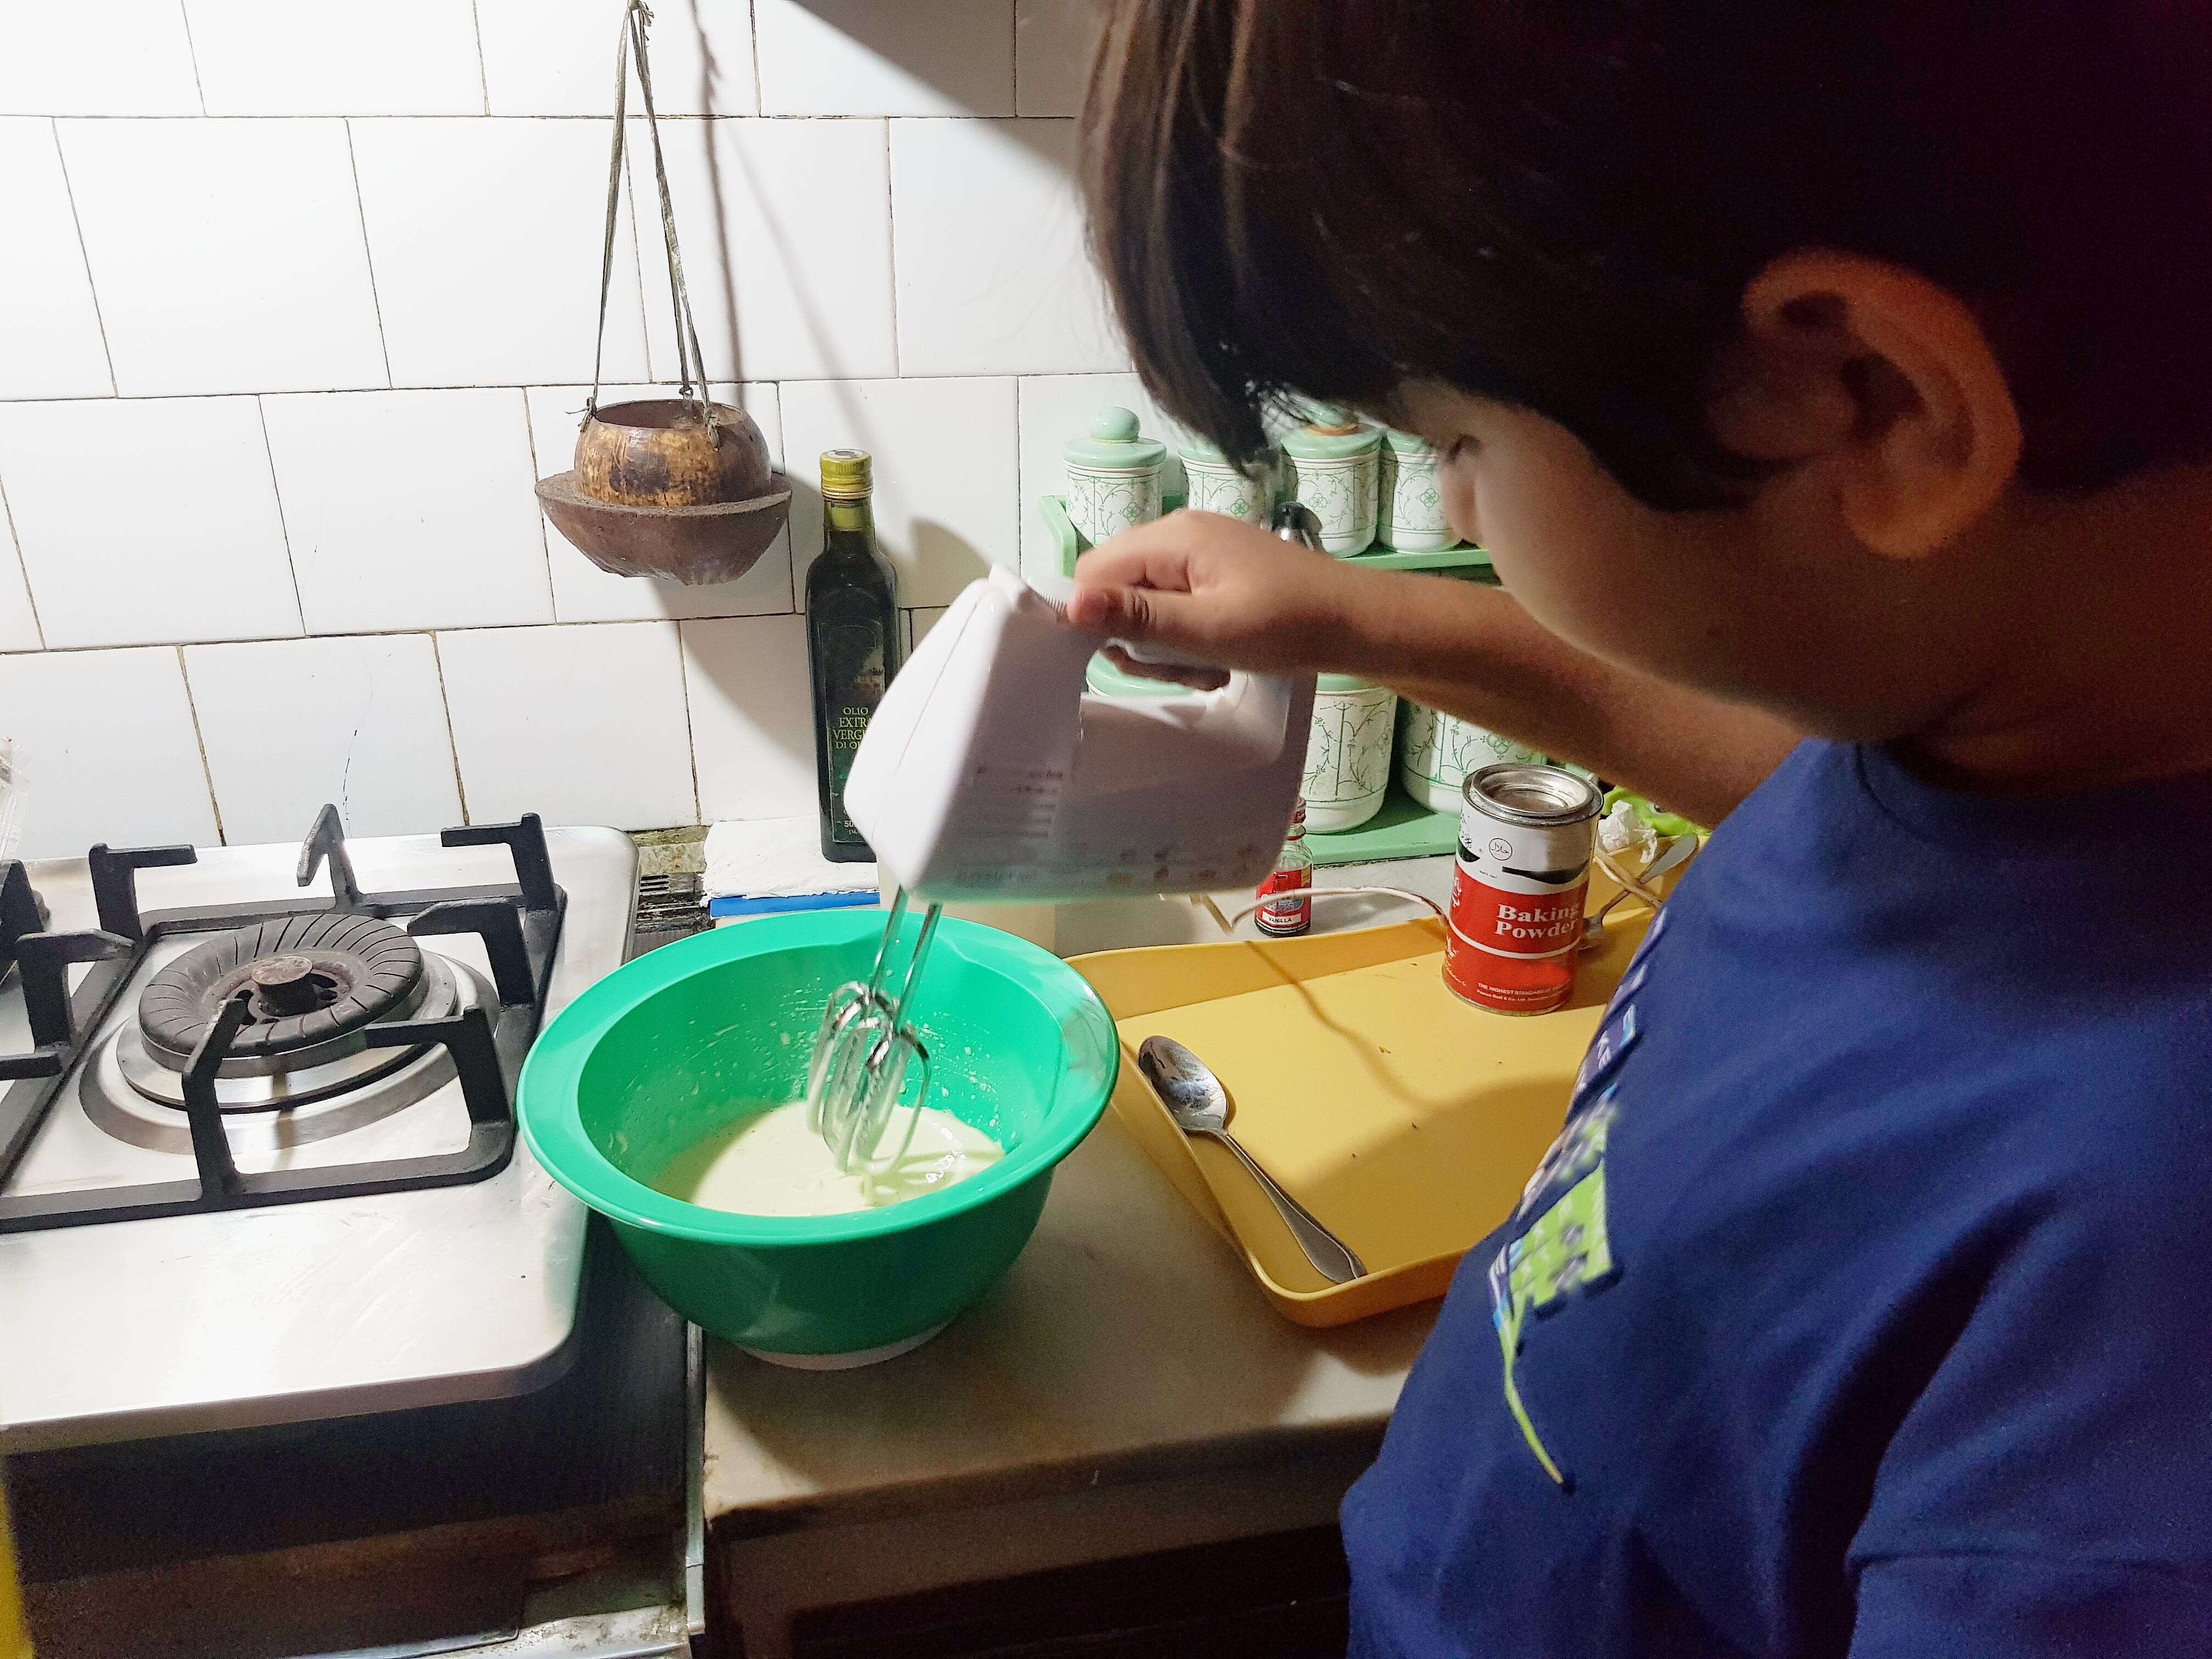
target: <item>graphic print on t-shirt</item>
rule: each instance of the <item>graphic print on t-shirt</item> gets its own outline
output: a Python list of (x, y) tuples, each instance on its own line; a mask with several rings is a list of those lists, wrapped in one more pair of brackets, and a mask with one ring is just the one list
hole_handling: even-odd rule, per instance
[(1498, 1249), (1487, 1277), (1493, 1317), (1501, 1347), (1504, 1402), (1534, 1455), (1556, 1485), (1571, 1492), (1573, 1480), (1546, 1449), (1518, 1389), (1515, 1371), (1528, 1317), (1553, 1314), (1573, 1300), (1609, 1285), (1617, 1278), (1620, 1266), (1613, 1255), (1607, 1214), (1604, 1152), (1616, 1108), (1615, 1091), (1609, 1088), (1598, 1101), (1572, 1118), (1525, 1188), (1516, 1218), (1521, 1230)]
[(1650, 950), (1662, 928), (1664, 909), (1654, 918), (1577, 1071), (1566, 1125), (1525, 1186), (1510, 1236), (1492, 1260), (1486, 1277), (1493, 1323), (1500, 1343), (1504, 1400), (1531, 1451), (1555, 1484), (1571, 1492), (1574, 1482), (1546, 1448), (1519, 1391), (1515, 1370), (1528, 1317), (1552, 1315), (1572, 1301), (1613, 1283), (1620, 1273), (1608, 1229), (1604, 1155), (1610, 1128), (1619, 1108), (1617, 1073), (1643, 1031), (1633, 996), (1650, 974)]

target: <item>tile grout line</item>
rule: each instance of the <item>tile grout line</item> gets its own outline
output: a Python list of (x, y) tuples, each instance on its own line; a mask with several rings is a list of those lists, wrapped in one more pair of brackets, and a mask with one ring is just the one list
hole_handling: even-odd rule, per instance
[(175, 653), (200, 759), (219, 843), (228, 845), (220, 803), (213, 781), (211, 765), (209, 760), (183, 644), (172, 647)]
[(799, 610), (770, 610), (708, 614), (696, 617), (677, 617), (665, 615), (649, 617), (588, 617), (563, 622), (480, 623), (453, 627), (433, 627), (417, 623), (404, 627), (345, 632), (250, 635), (234, 638), (205, 638), (179, 641), (155, 640), (105, 641), (84, 645), (46, 646), (36, 651), (0, 652), (0, 656), (55, 655), (115, 650), (159, 649), (170, 645), (222, 647), (304, 641), (346, 641), (382, 639), (428, 633), (492, 633), (522, 629), (572, 629), (633, 626), (659, 622), (715, 622), (804, 615)]
[(42, 621), (39, 615), (35, 596), (32, 590), (27, 567), (21, 556), (20, 538), (15, 531), (3, 483), (0, 482), (0, 525), (4, 525), (8, 536), (9, 550), (14, 556), (19, 577), (22, 582), (27, 604), (30, 608), (34, 633), (39, 641), (37, 651), (43, 653), (47, 649)]
[(273, 445), (269, 435), (263, 394), (254, 394), (257, 418), (264, 434), (264, 456), (268, 467), (273, 500), (279, 517), (280, 532), (295, 599), (295, 612), (300, 621), (300, 634), (290, 637), (312, 637), (305, 624), (305, 610), (300, 590), (297, 571), (290, 544), (288, 519), (284, 510), (273, 456)]
[[(486, 115), (464, 111), (453, 111), (385, 114), (368, 110), (230, 114), (71, 112), (51, 118), (107, 122), (165, 122), (207, 120), (235, 122), (322, 121), (343, 118), (398, 121), (463, 121), (606, 122), (611, 116), (605, 112), (518, 112)], [(661, 111), (657, 118), (663, 123), (726, 121), (826, 122), (862, 122), (895, 119), (946, 124), (1012, 119), (1017, 118), (962, 113), (908, 113), (881, 112), (812, 112), (741, 114)], [(1042, 121), (1077, 119), (1067, 115), (1037, 115), (1018, 118)], [(22, 111), (17, 118), (47, 118), (51, 112)]]
[(112, 349), (109, 343), (77, 207), (58, 131), (58, 118), (49, 118), (50, 132), (70, 208), (91, 300), (110, 380), (111, 397), (120, 397), (119, 386), (115, 376)]
[(394, 386), (387, 341), (382, 318), (373, 254), (366, 224), (365, 206), (359, 181), (357, 159), (355, 149), (351, 117), (342, 119), (348, 152), (349, 173), (356, 193), (356, 217), (362, 233), (363, 251), (372, 297), (372, 306), (380, 338), (380, 350), (386, 368), (387, 390)]
[(476, 48), (476, 58), (483, 115), (489, 117), (491, 113), (489, 105), (489, 79), (485, 64), (478, 0), (470, 0), (472, 29)]
[[(549, 528), (542, 508), (535, 514), (539, 537), (542, 562), (544, 572), (549, 609), (555, 626), (561, 623), (557, 592), (553, 582)], [(533, 483), (540, 476), (536, 452), (534, 426), (526, 390), (517, 387), (516, 391), (522, 402), (526, 441), (529, 454)]]
[(689, 683), (690, 662), (690, 654), (685, 648), (685, 621), (671, 618), (675, 623), (679, 673), (679, 684), (684, 708), (686, 756), (690, 769), (694, 806), (694, 822), (705, 823), (698, 774), (697, 736), (692, 716)]
[(891, 144), (891, 120), (887, 118), (882, 121), (885, 167), (886, 231), (894, 374), (896, 379), (906, 379), (900, 337), (898, 264), (896, 252), (895, 196)]
[(191, 29), (188, 7), (185, 0), (178, 0), (180, 19), (187, 45), (188, 58), (191, 64), (194, 76), (196, 94), (200, 103), (200, 114), (204, 118), (208, 113), (204, 88), (197, 58), (197, 50)]
[(448, 738), (449, 759), (453, 770), (461, 823), (465, 826), (471, 822), (469, 815), (465, 784), (459, 759), (458, 743), (454, 732), (449, 696), (443, 671), (442, 653), (438, 629), (427, 630), (433, 649), (434, 668), (437, 680), (441, 706)]
[[(388, 386), (277, 386), (212, 392), (169, 392), (135, 394), (94, 394), (42, 398), (0, 398), (0, 408), (44, 404), (131, 403), (204, 399), (270, 395), (368, 396), (387, 390), (423, 391), (512, 390), (519, 384), (510, 378), (481, 382), (407, 383)], [(1129, 375), (1133, 372), (1126, 364), (1114, 367), (1000, 368), (936, 374), (748, 374), (736, 380), (710, 376), (711, 384), (744, 386), (751, 386), (880, 384), (896, 380), (921, 384), (996, 380), (1094, 378)], [(588, 391), (589, 382), (550, 380), (520, 382), (522, 389)], [(615, 379), (609, 385), (657, 385), (664, 382)]]
[[(792, 464), (786, 437), (783, 382), (766, 382), (775, 387), (777, 431), (774, 453), (777, 461), (776, 470), (782, 473), (788, 489)], [(787, 512), (782, 535), (787, 550), (787, 592), (792, 609), (787, 614), (799, 614), (802, 609), (798, 587), (799, 561), (795, 544), (791, 534)], [(743, 382), (733, 386), (733, 398), (742, 403)]]
[(758, 0), (747, 0), (750, 54), (752, 63), (756, 116), (761, 116), (764, 110), (764, 93), (759, 65)]

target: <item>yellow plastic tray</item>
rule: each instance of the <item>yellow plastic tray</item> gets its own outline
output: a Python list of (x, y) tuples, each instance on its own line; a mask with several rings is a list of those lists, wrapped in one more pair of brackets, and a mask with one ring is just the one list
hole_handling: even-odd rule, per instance
[[(1115, 1017), (1124, 1053), (1112, 1109), (1182, 1195), (1236, 1247), (1279, 1313), (1301, 1325), (1333, 1326), (1443, 1294), (1461, 1255), (1506, 1217), (1561, 1125), (1580, 1058), (1649, 919), (1632, 898), (1613, 914), (1602, 947), (1583, 963), (1570, 1006), (1548, 1015), (1515, 1018), (1473, 1008), (1442, 981), (1443, 927), (1434, 920), (1309, 938), (1117, 951), (1071, 959)], [(1182, 1134), (1135, 1063), (1137, 1046), (1161, 1032), (1190, 1047), (1220, 1078), (1231, 1100), (1231, 1127), (1254, 1158), (1360, 1256), (1370, 1271), (1361, 1279), (1333, 1286), (1310, 1265), (1264, 1194), (1223, 1146)]]

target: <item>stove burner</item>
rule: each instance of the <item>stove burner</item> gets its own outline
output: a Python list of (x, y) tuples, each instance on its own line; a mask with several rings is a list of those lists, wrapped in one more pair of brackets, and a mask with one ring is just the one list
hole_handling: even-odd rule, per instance
[[(367, 1027), (311, 1047), (274, 1056), (227, 1054), (218, 1065), (213, 1086), (218, 1109), (226, 1113), (250, 1113), (295, 1108), (341, 1096), (359, 1096), (364, 1088), (408, 1066), (424, 1052), (419, 1044), (382, 1048), (367, 1046)], [(137, 1096), (167, 1109), (185, 1108), (183, 1060), (147, 1042), (143, 1024), (125, 1022), (96, 1050), (85, 1073), (85, 1098), (89, 1109), (94, 1094), (102, 1091), (123, 1098), (113, 1085), (125, 1081)], [(397, 1011), (401, 1018), (436, 1020), (471, 1006), (493, 1006), (495, 1000), (473, 969), (434, 953), (425, 956), (421, 981)], [(280, 965), (276, 975), (289, 992), (321, 996), (317, 981), (330, 982), (310, 963), (303, 974)], [(278, 957), (257, 964), (258, 969), (301, 958)], [(450, 1059), (443, 1059), (443, 1076), (453, 1075)]]
[[(225, 1118), (234, 1153), (246, 1157), (301, 1146), (378, 1121), (425, 1097), (456, 1076), (456, 1063), (441, 1044), (367, 1048), (305, 1066), (289, 1057), (281, 1071), (264, 1058), (253, 1073), (227, 1074), (228, 1060), (214, 1081), (216, 1106)], [(191, 1152), (183, 1077), (145, 1042), (142, 1029), (127, 1022), (90, 1052), (82, 1074), (80, 1098), (88, 1117), (105, 1131), (131, 1144), (161, 1151)], [(434, 1020), (470, 1007), (495, 1007), (496, 995), (475, 969), (434, 953), (425, 957), (425, 994), (412, 1017)]]
[[(354, 876), (337, 807), (323, 805), (298, 856), (294, 881), (305, 890), (326, 869), (331, 895), (147, 912), (136, 892), (141, 872), (198, 863), (191, 847), (90, 848), (83, 862), (99, 927), (47, 933), (21, 867), (0, 859), (0, 958), (12, 954), (0, 1028), (27, 1029), (32, 1042), (0, 1045), (0, 1234), (458, 1186), (490, 1179), (509, 1165), (516, 1135), (513, 1093), (552, 981), (567, 905), (537, 816), (441, 831), (443, 848), (504, 848), (514, 879), (367, 893)], [(302, 1144), (362, 1127), (441, 1091), (456, 1081), (469, 1126), (465, 1146), (440, 1151), (416, 1132), (351, 1143), (366, 1155), (331, 1159), (299, 1152)], [(140, 1180), (105, 1163), (78, 1126), (190, 1158), (177, 1179)], [(67, 1177), (13, 1187), (40, 1149), (54, 1153)], [(446, 950), (416, 939), (476, 939), (489, 976)]]
[(376, 1020), (406, 1016), (410, 1000), (419, 1000), (423, 977), (423, 957), (415, 940), (398, 927), (367, 915), (330, 913), (275, 918), (220, 937), (183, 955), (149, 980), (139, 1000), (139, 1024), (148, 1048), (156, 1058), (181, 1070), (226, 1004), (242, 990), (249, 994), (249, 1015), (229, 1047), (232, 1060), (308, 1064), (310, 1057), (359, 1047), (340, 1041)]

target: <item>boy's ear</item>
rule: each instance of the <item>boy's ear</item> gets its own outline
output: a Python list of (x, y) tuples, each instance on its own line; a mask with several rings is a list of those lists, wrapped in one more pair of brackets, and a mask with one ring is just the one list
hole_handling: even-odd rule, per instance
[(1942, 546), (1990, 509), (2014, 479), (2023, 443), (2018, 411), (1989, 341), (1968, 308), (1948, 290), (1908, 270), (1860, 255), (1805, 250), (1778, 258), (1753, 277), (1743, 297), (1744, 333), (1723, 356), (1711, 389), (1710, 416), (1719, 442), (1744, 457), (1790, 463), (1825, 462), (1835, 478), (1838, 511), (1859, 541), (1882, 556), (1920, 557)]

